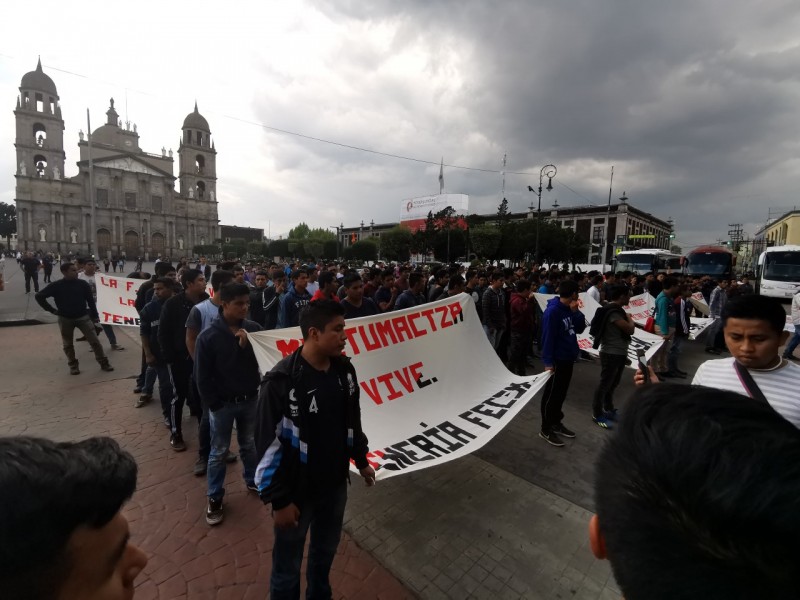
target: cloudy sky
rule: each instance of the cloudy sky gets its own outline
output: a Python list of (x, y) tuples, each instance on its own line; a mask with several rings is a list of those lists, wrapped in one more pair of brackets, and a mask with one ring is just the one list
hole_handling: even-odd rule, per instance
[[(553, 191), (543, 196), (543, 206), (606, 205), (611, 167), (615, 168), (613, 198), (626, 191), (632, 205), (676, 222), (677, 240), (684, 248), (726, 237), (729, 223), (739, 222), (750, 235), (773, 211), (797, 205), (800, 109), (800, 4), (786, 0), (752, 3), (705, 0), (666, 2), (651, 0), (569, 0), (562, 2), (459, 0), (347, 0), (233, 3), (201, 2), (76, 3), (67, 11), (62, 2), (38, 1), (34, 8), (4, 2), (0, 15), (6, 26), (0, 45), (0, 94), (8, 108), (0, 129), (7, 151), (0, 154), (0, 201), (14, 200), (14, 107), (22, 74), (35, 68), (38, 54), (58, 88), (66, 128), (67, 176), (76, 175), (78, 129), (86, 129), (86, 108), (91, 111), (93, 128), (102, 125), (111, 95), (121, 116), (137, 124), (143, 150), (158, 153), (163, 146), (177, 150), (182, 122), (196, 101), (209, 122), (217, 148), (218, 198), (222, 223), (263, 227), (277, 237), (302, 220), (313, 226), (397, 221), (402, 199), (438, 192), (439, 160), (444, 157), (446, 192), (470, 194), (470, 212), (494, 212), (502, 196), (502, 160), (507, 153), (505, 193), (514, 212), (530, 205), (541, 166), (552, 162), (558, 167)], [(343, 144), (416, 159), (407, 160), (346, 148)], [(336, 145), (280, 132), (276, 129), (331, 141)]]

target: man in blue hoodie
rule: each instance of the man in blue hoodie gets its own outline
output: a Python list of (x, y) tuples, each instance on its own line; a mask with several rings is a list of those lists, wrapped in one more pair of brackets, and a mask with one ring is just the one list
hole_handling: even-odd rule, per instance
[(571, 380), (574, 365), (579, 355), (579, 348), (576, 335), (584, 331), (586, 324), (585, 316), (579, 311), (578, 304), (579, 287), (577, 282), (568, 279), (561, 282), (558, 297), (549, 300), (542, 319), (542, 359), (546, 371), (551, 371), (552, 375), (545, 386), (541, 402), (542, 424), (539, 436), (552, 445), (562, 447), (564, 443), (560, 436), (574, 438), (576, 434), (564, 426), (562, 408)]
[(291, 286), (282, 299), (278, 318), (277, 329), (296, 327), (299, 323), (299, 314), (301, 309), (309, 304), (311, 300), (311, 294), (307, 292), (308, 276), (307, 270), (299, 270), (292, 271), (291, 278)]

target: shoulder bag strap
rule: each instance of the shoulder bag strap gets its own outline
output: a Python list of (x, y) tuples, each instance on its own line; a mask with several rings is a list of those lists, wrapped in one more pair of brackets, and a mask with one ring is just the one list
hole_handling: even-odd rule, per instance
[(765, 396), (747, 369), (738, 362), (734, 361), (734, 368), (743, 386), (747, 391), (750, 397), (757, 401), (769, 404)]

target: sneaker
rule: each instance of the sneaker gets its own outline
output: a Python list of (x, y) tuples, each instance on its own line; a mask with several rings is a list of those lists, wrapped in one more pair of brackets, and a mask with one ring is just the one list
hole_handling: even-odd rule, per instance
[(612, 425), (609, 419), (603, 416), (599, 417), (593, 417), (592, 420), (595, 424), (602, 428), (607, 429), (612, 429)]
[(138, 384), (135, 388), (133, 393), (138, 394), (142, 392), (143, 391), (143, 387), (139, 385)]
[(237, 461), (238, 457), (238, 455), (230, 451), (227, 452), (225, 459), (227, 463), (233, 463)]
[(186, 450), (186, 446), (183, 440), (181, 435), (177, 434), (170, 435), (170, 445), (175, 452), (182, 452)]
[(79, 341), (79, 342), (83, 341), (87, 341), (87, 338), (84, 336), (82, 336), (77, 338), (76, 337), (75, 341)]
[(141, 408), (153, 400), (152, 396), (148, 394), (144, 394), (138, 398), (135, 404), (135, 408)]
[(80, 374), (79, 365), (77, 361), (75, 363), (69, 364), (70, 370), (70, 374), (73, 375), (78, 375)]
[(100, 363), (101, 370), (108, 372), (114, 371), (114, 369), (107, 360), (106, 360)]
[(253, 483), (249, 483), (251, 484), (246, 484), (247, 491), (248, 490), (257, 493), (259, 492), (258, 487)]
[(555, 432), (550, 432), (540, 431), (539, 436), (550, 444), (557, 447), (563, 447), (565, 444)]
[(572, 439), (576, 437), (576, 434), (561, 423), (560, 423), (553, 428), (554, 432), (564, 437)]
[(619, 417), (618, 410), (617, 408), (609, 410), (604, 410), (602, 416), (605, 420), (613, 422), (617, 421)]
[(212, 526), (220, 524), (224, 520), (224, 515), (222, 503), (222, 499), (216, 500), (209, 498), (208, 501), (206, 513), (206, 523)]
[(193, 474), (198, 477), (206, 475), (207, 471), (208, 458), (198, 457), (194, 465), (193, 470)]
[(171, 431), (172, 429), (170, 418), (168, 416), (164, 416), (163, 421), (164, 424), (167, 429)]
[(117, 351), (121, 351), (125, 349), (124, 347), (118, 344), (112, 344), (111, 347), (112, 350)]

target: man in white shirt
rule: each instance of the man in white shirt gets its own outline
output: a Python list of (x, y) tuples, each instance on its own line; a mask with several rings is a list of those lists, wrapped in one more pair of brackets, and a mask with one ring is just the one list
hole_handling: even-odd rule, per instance
[(588, 288), (587, 293), (590, 297), (594, 299), (598, 304), (601, 304), (601, 288), (603, 285), (603, 276), (597, 275), (592, 278), (590, 287)]
[[(778, 351), (785, 344), (789, 334), (784, 329), (786, 314), (778, 299), (751, 294), (731, 298), (722, 311), (721, 318), (726, 345), (732, 354), (731, 358), (708, 360), (699, 367), (691, 384), (736, 392), (750, 397), (754, 396), (735, 366), (735, 362), (748, 372), (757, 386), (772, 408), (795, 426), (800, 428), (800, 366), (783, 358)], [(634, 379), (637, 386), (645, 383), (642, 372), (638, 369)], [(650, 368), (650, 382), (657, 380)]]
[(795, 349), (800, 343), (800, 291), (793, 298), (791, 308), (791, 318), (795, 329), (794, 334), (784, 351), (783, 357), (792, 360), (800, 360), (793, 353)]
[[(78, 275), (78, 279), (86, 281), (90, 285), (95, 303), (97, 300), (97, 290), (95, 276), (97, 266), (95, 260), (90, 258), (85, 262), (83, 270)], [(111, 346), (112, 350), (119, 351), (124, 350), (124, 347), (117, 343), (117, 339), (114, 331), (111, 325), (107, 324), (101, 324), (102, 329), (108, 338)]]

